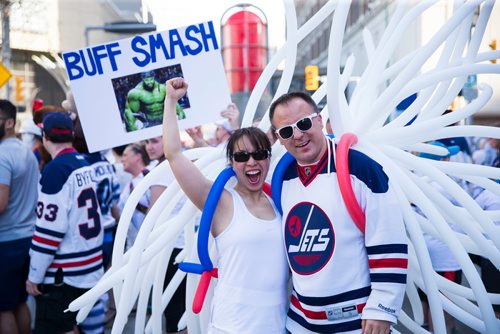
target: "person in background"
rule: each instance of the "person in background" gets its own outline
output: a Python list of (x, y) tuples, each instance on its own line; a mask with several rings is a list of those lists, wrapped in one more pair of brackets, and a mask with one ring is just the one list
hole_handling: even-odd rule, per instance
[(65, 312), (70, 302), (80, 296), (96, 284), (103, 274), (102, 252), (103, 232), (100, 209), (96, 193), (96, 184), (93, 178), (94, 171), (84, 157), (75, 150), (72, 144), (74, 137), (74, 122), (66, 112), (48, 112), (43, 119), (42, 128), (43, 142), (52, 159), (44, 168), (41, 175), (36, 212), (37, 218), (30, 253), (30, 268), (26, 288), (27, 292), (36, 298), (35, 333), (77, 333), (75, 312)]
[[(223, 190), (216, 207), (212, 223), (211, 230), (218, 252), (218, 279), (212, 304), (210, 322), (208, 333), (285, 333), (288, 272), (280, 228), (280, 216), (271, 200), (262, 190), (270, 164), (270, 143), (265, 133), (254, 127), (235, 130), (227, 142), (226, 155), (230, 165), (236, 173), (237, 184), (234, 188)], [(187, 83), (181, 78), (175, 78), (166, 82), (166, 94), (163, 127), (164, 152), (174, 175), (187, 197), (202, 211), (212, 184), (182, 152), (179, 130), (175, 112), (175, 104), (187, 91)]]
[(2, 282), (0, 286), (0, 334), (18, 333), (25, 334), (30, 333), (30, 312), (26, 303), (27, 297), (25, 282), (28, 276), (29, 260), (29, 249), (36, 219), (35, 210), (37, 199), (37, 191), (39, 176), (38, 163), (30, 148), (14, 136), (17, 112), (16, 108), (10, 101), (1, 99), (0, 104), (0, 258), (2, 259), (0, 267), (0, 277)]
[[(489, 259), (477, 256), (473, 256), (473, 260), (476, 260), (480, 266), (482, 280), (487, 292), (496, 294), (500, 293), (500, 272)], [(500, 210), (500, 196), (478, 185), (473, 185), (472, 190), (472, 196), (478, 205), (485, 211), (492, 210)], [(481, 154), (474, 163), (481, 165), (486, 165), (485, 160), (486, 156)], [(500, 305), (493, 305), (494, 310), (497, 318), (500, 318)], [(500, 225), (500, 221), (495, 221), (496, 226)]]
[(111, 162), (115, 169), (118, 179), (121, 191), (123, 190), (127, 184), (132, 178), (132, 177), (129, 173), (124, 171), (123, 164), (121, 160), (125, 149), (127, 145), (123, 145), (121, 146), (113, 147), (107, 155), (107, 159)]
[(391, 324), (395, 324), (402, 305), (406, 286), (407, 258), (407, 243), (405, 227), (399, 203), (390, 185), (389, 179), (379, 164), (361, 152), (351, 149), (348, 156), (351, 182), (355, 196), (366, 216), (365, 229), (358, 228), (347, 210), (339, 190), (334, 159), (334, 145), (323, 133), (322, 118), (314, 101), (309, 95), (301, 92), (291, 92), (276, 99), (270, 107), (270, 121), (281, 143), (296, 160), (285, 172), (281, 200), (283, 211), (283, 233), (292, 275), (293, 289), (286, 327), (292, 333), (329, 333), (340, 332), (389, 334)]
[[(455, 258), (453, 254), (445, 242), (429, 234), (424, 232), (424, 237), (430, 256), (433, 268), (438, 274), (455, 283), (460, 285), (462, 278), (462, 272), (460, 264)], [(461, 150), (460, 146), (456, 145), (448, 146), (439, 141), (430, 142), (431, 145), (442, 147), (448, 150), (448, 155), (440, 156), (428, 153), (420, 153), (419, 156), (427, 159), (443, 161), (450, 161), (454, 155), (460, 154)], [(424, 324), (421, 326), (432, 332), (434, 331), (432, 319), (427, 296), (420, 288), (418, 291), (421, 299), (424, 313)], [(445, 312), (445, 321), (446, 329), (448, 334), (456, 333), (455, 320), (449, 313)], [(439, 183), (433, 182), (430, 184), (435, 188), (454, 205), (458, 205), (458, 203)], [(457, 232), (463, 232), (460, 227), (454, 224), (450, 224), (450, 227)], [(416, 211), (422, 215), (424, 214), (416, 207)], [(460, 185), (460, 180), (454, 179), (456, 183)]]
[[(185, 302), (186, 296), (186, 278), (184, 278), (165, 309), (164, 314), (166, 321), (166, 330), (168, 334), (179, 333), (187, 333), (187, 329), (183, 329), (179, 331), (177, 326), (186, 308)], [(145, 140), (145, 148), (151, 161), (157, 166), (165, 161), (163, 140), (161, 136)], [(178, 263), (175, 262), (175, 259), (185, 246), (184, 234), (182, 231), (178, 236), (174, 245), (174, 248), (170, 257), (164, 282), (165, 288), (178, 270)], [(172, 173), (169, 170), (162, 178), (161, 182), (157, 184), (153, 184), (150, 188), (151, 195), (150, 200), (150, 209), (159, 197), (167, 188), (169, 184), (173, 182), (174, 178)], [(186, 200), (184, 196), (174, 208), (170, 217), (175, 216), (182, 207)]]
[[(142, 179), (150, 172), (147, 168), (150, 161), (147, 153), (143, 145), (136, 143), (134, 143), (127, 146), (124, 151), (121, 160), (124, 170), (132, 175), (132, 179), (126, 184), (120, 195), (118, 206), (121, 215), (129, 196)], [(149, 209), (151, 192), (148, 189), (138, 202), (131, 219), (127, 235), (126, 248), (127, 250), (133, 245), (146, 214)]]
[[(44, 117), (47, 113), (52, 112), (61, 112), (66, 113), (65, 109), (61, 107), (50, 105), (45, 105), (33, 110), (33, 121), (37, 126), (41, 126)], [(42, 172), (44, 167), (52, 159), (50, 155), (47, 151), (45, 147), (42, 142), (42, 145), (38, 147), (38, 151), (34, 153), (37, 155), (39, 162), (39, 168)]]
[[(488, 166), (498, 167), (500, 166), (498, 162), (499, 158), (500, 143), (500, 139), (494, 138), (488, 138), (484, 148), (485, 152), (485, 164)], [(499, 124), (496, 125), (499, 126)]]
[[(106, 271), (109, 267), (111, 262), (115, 231), (119, 214), (117, 205), (120, 194), (120, 187), (114, 166), (106, 159), (103, 152), (98, 152), (90, 153), (85, 138), (79, 117), (75, 119), (75, 137), (73, 142), (76, 150), (83, 155), (94, 171), (93, 179), (97, 184), (96, 192), (101, 212), (101, 221), (104, 231), (102, 250), (103, 250), (103, 266)], [(106, 314), (109, 310), (108, 304), (109, 298), (107, 293), (100, 297), (87, 317), (78, 326), (82, 333), (87, 334), (98, 334), (103, 333), (106, 321)]]
[(19, 132), (21, 136), (21, 140), (30, 148), (37, 158), (38, 161), (40, 161), (40, 154), (39, 149), (43, 146), (42, 139), (41, 129), (35, 124), (33, 120), (28, 118), (22, 121), (21, 126)]
[(212, 146), (221, 147), (225, 146), (229, 137), (233, 131), (239, 128), (239, 117), (240, 113), (235, 103), (231, 103), (219, 114), (225, 119), (215, 122), (216, 128), (214, 137), (209, 139), (208, 141), (204, 139), (202, 131), (200, 126), (188, 129), (185, 131), (192, 137), (195, 147), (199, 147)]

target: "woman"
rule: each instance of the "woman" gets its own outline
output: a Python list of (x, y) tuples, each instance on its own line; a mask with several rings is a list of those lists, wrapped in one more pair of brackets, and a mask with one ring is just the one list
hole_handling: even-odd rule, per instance
[[(229, 139), (226, 152), (228, 160), (236, 174), (237, 183), (234, 189), (223, 190), (217, 205), (212, 222), (211, 232), (215, 239), (218, 255), (219, 276), (212, 305), (209, 333), (284, 333), (287, 307), (287, 292), (288, 270), (281, 234), (281, 219), (269, 197), (261, 190), (270, 166), (270, 143), (265, 133), (256, 128), (244, 128), (235, 131)], [(182, 78), (175, 78), (166, 82), (166, 93), (163, 126), (164, 154), (171, 166), (173, 173), (186, 195), (199, 209), (203, 209), (212, 184), (181, 151), (181, 145), (175, 109), (176, 102), (186, 93), (188, 85)]]
[[(185, 302), (186, 278), (184, 278), (172, 297), (164, 312), (166, 323), (166, 334), (183, 334), (187, 333), (187, 329), (178, 330), (178, 324), (185, 310)], [(165, 160), (162, 137), (158, 136), (145, 140), (145, 148), (151, 161), (156, 161), (153, 167), (156, 167)], [(181, 231), (176, 240), (172, 253), (170, 257), (164, 282), (164, 288), (169, 283), (178, 269), (178, 265), (174, 260), (184, 247), (184, 233)], [(151, 185), (150, 190), (151, 194), (150, 201), (150, 209), (173, 180), (173, 175), (169, 172), (163, 176), (159, 183)], [(185, 202), (185, 197), (178, 202), (171, 215), (172, 216), (177, 214)]]

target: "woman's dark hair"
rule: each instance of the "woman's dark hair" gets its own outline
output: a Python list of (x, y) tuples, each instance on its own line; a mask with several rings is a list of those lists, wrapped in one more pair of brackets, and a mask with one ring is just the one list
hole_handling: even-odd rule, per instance
[(226, 149), (226, 156), (228, 161), (231, 161), (236, 145), (241, 138), (247, 137), (250, 142), (255, 148), (257, 150), (262, 149), (271, 152), (271, 144), (269, 139), (263, 131), (258, 128), (254, 127), (244, 127), (246, 128), (241, 128), (234, 131), (229, 138)]
[(82, 126), (79, 117), (77, 117), (74, 122), (74, 136), (73, 145), (76, 150), (80, 153), (87, 154), (89, 153), (89, 150), (86, 141)]
[(150, 160), (146, 150), (145, 149), (144, 145), (136, 143), (132, 143), (134, 144), (130, 144), (126, 147), (130, 147), (130, 151), (131, 150), (136, 154), (140, 154), (142, 162), (146, 167), (150, 162)]

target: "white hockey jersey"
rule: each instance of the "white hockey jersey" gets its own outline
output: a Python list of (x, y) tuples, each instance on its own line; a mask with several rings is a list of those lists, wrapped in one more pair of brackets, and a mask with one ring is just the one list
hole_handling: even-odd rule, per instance
[(37, 219), (30, 252), (31, 259), (30, 264), (29, 280), (35, 283), (53, 284), (57, 273), (62, 271), (62, 278), (64, 283), (77, 288), (89, 288), (94, 286), (103, 274), (102, 256), (103, 231), (99, 205), (96, 195), (96, 184), (93, 178), (93, 170), (83, 156), (78, 153), (73, 149), (65, 149), (44, 168), (40, 181), (38, 204), (36, 209)]
[(401, 212), (398, 203), (390, 189), (388, 179), (381, 166), (360, 152), (353, 150), (349, 151), (349, 164), (354, 193), (366, 217), (365, 235), (358, 229), (347, 211), (339, 190), (331, 146), (316, 166), (308, 169), (300, 169), (296, 163), (291, 164), (284, 175), (282, 194), (284, 239), (293, 280), (293, 289), (286, 328), (292, 333), (318, 333), (361, 332), (361, 319), (385, 320), (395, 323), (403, 301), (406, 281), (407, 263), (407, 240)]

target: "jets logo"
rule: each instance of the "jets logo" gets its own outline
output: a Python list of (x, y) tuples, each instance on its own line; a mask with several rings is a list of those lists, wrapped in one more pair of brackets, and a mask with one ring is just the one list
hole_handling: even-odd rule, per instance
[(328, 217), (322, 209), (310, 202), (302, 202), (293, 207), (287, 217), (285, 224), (285, 241), (290, 264), (292, 269), (296, 272), (302, 275), (310, 275), (322, 269), (330, 259), (333, 253), (335, 241), (333, 227)]

